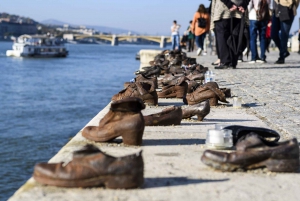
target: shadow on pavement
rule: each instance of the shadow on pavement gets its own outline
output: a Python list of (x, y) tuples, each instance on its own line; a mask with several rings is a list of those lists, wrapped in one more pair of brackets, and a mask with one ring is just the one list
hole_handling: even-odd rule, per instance
[(168, 103), (160, 102), (159, 101), (158, 106), (173, 106), (171, 105), (178, 106), (182, 106), (185, 104), (182, 102), (170, 102)]
[(205, 144), (205, 139), (143, 139), (143, 146), (151, 146), (168, 145), (190, 145), (201, 144)]
[(213, 122), (211, 121), (216, 122), (241, 122), (250, 121), (254, 121), (256, 120), (242, 119), (206, 119), (206, 121), (208, 121)]
[(230, 180), (228, 179), (218, 179), (214, 180), (202, 179), (190, 179), (186, 177), (166, 177), (162, 178), (145, 178), (145, 182), (143, 188), (154, 188), (170, 186), (178, 186), (183, 185), (196, 184), (212, 182), (222, 182)]

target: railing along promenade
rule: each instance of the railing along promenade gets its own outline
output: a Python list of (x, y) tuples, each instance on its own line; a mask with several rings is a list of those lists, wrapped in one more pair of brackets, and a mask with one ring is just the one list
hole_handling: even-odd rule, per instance
[(91, 38), (103, 40), (110, 41), (112, 46), (114, 46), (118, 45), (119, 41), (123, 41), (131, 39), (142, 39), (159, 43), (161, 48), (164, 48), (166, 44), (167, 43), (171, 42), (171, 37), (169, 36), (159, 36), (139, 35), (114, 35), (116, 34), (108, 35), (99, 34), (97, 35), (92, 35), (72, 34), (64, 34), (64, 38), (70, 40), (79, 40), (87, 38)]

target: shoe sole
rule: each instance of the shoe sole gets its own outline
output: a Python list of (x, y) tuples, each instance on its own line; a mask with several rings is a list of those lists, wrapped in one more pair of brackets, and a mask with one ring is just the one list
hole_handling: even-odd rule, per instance
[(103, 176), (95, 177), (87, 179), (73, 180), (66, 180), (56, 179), (44, 177), (34, 174), (33, 176), (35, 180), (39, 183), (46, 185), (56, 186), (61, 187), (70, 187), (68, 188), (77, 187), (99, 187), (101, 186), (112, 189), (128, 189), (141, 187), (144, 183), (143, 170), (137, 170), (135, 174), (131, 175), (120, 175), (114, 176), (116, 175)]

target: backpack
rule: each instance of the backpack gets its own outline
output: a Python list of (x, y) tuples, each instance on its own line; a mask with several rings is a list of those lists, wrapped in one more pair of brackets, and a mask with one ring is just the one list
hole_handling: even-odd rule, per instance
[(269, 9), (269, 5), (267, 1), (265, 0), (261, 0), (259, 3), (259, 10), (257, 12), (257, 21), (268, 20), (266, 21), (270, 20), (271, 16), (270, 15)]
[(206, 28), (206, 26), (207, 22), (205, 18), (201, 17), (199, 18), (198, 19), (198, 27), (201, 28)]

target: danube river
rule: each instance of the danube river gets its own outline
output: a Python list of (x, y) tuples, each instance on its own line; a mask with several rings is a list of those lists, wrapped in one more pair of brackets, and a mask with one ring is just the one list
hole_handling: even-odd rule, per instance
[(67, 58), (51, 58), (47, 59), (19, 58), (6, 57), (5, 52), (13, 46), (11, 42), (0, 42), (0, 149), (0, 200), (7, 200), (32, 174), (34, 165), (39, 162), (47, 161), (53, 156), (82, 128), (101, 110), (109, 103), (112, 96), (122, 89), (124, 81), (128, 81), (134, 77), (133, 72), (139, 68), (139, 61), (135, 61), (135, 54), (141, 49), (159, 49), (159, 46), (123, 45), (116, 46), (102, 45), (87, 45), (83, 44), (77, 45), (67, 45), (70, 53)]

